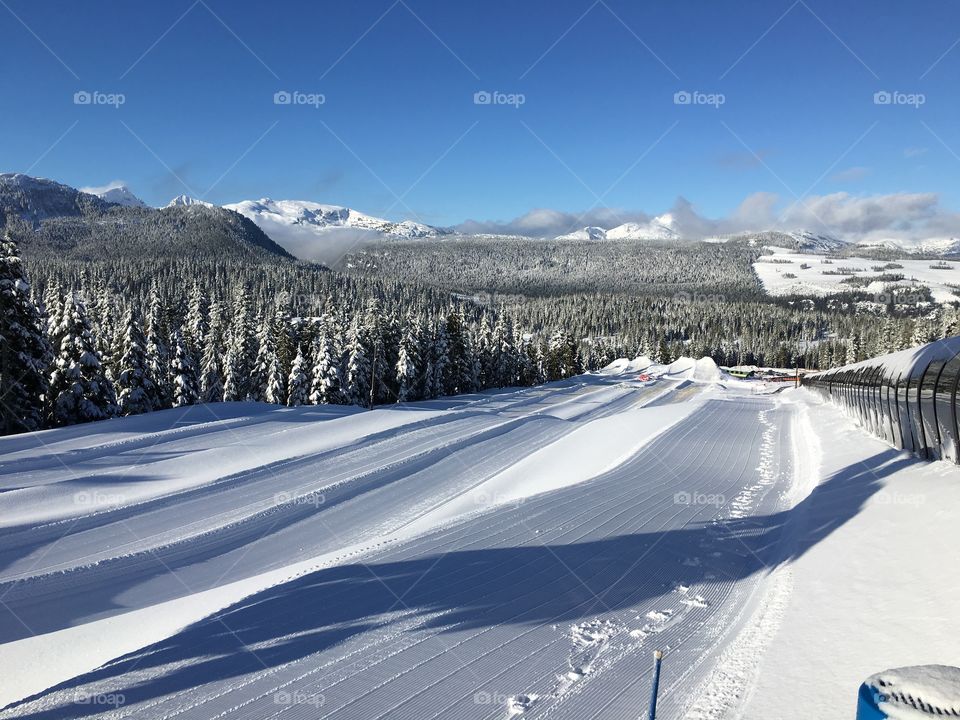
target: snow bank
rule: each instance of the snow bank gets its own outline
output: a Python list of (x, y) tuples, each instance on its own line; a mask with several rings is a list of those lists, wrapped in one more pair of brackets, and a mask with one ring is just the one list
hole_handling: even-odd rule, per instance
[(706, 357), (696, 360), (690, 357), (682, 356), (672, 363), (663, 371), (663, 375), (672, 379), (692, 380), (709, 382), (721, 380), (720, 370), (712, 358)]
[(712, 358), (706, 357), (698, 359), (682, 356), (667, 366), (655, 363), (644, 355), (631, 360), (624, 358), (616, 360), (601, 370), (601, 373), (607, 375), (632, 373), (646, 371), (654, 375), (676, 380), (692, 380), (708, 382), (716, 381), (721, 379), (720, 370)]
[[(925, 462), (893, 449), (850, 423), (839, 409), (821, 401), (808, 391), (790, 389), (785, 396), (809, 406), (812, 427), (823, 449), (819, 464), (820, 485), (805, 499), (799, 534), (799, 557), (791, 562), (795, 588), (779, 630), (764, 657), (755, 689), (741, 716), (746, 717), (806, 718), (849, 717), (861, 682), (882, 668), (937, 663), (960, 666), (960, 646), (956, 641), (956, 598), (960, 596), (960, 577), (949, 563), (960, 544), (960, 468), (952, 464)], [(806, 688), (801, 704), (784, 699), (789, 688)]]
[(686, 402), (652, 407), (642, 407), (590, 422), (554, 443), (538, 450), (482, 484), (422, 517), (407, 528), (414, 533), (423, 532), (466, 515), (490, 509), (496, 506), (520, 503), (532, 496), (587, 481), (620, 465), (663, 432), (687, 417), (702, 405), (703, 397)]
[(609, 375), (618, 374), (623, 374), (643, 371), (655, 365), (652, 360), (646, 356), (640, 356), (631, 360), (624, 358), (617, 359), (601, 370), (601, 374)]

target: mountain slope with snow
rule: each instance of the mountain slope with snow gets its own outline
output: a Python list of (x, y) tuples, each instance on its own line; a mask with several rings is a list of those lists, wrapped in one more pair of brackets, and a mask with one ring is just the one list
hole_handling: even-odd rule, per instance
[(253, 221), (274, 240), (299, 257), (310, 257), (313, 252), (323, 249), (325, 244), (348, 238), (356, 242), (381, 238), (406, 240), (430, 238), (445, 234), (443, 230), (420, 223), (409, 221), (395, 222), (367, 215), (346, 207), (299, 200), (275, 200), (265, 198), (258, 200), (248, 200), (223, 206), (238, 213)]
[(81, 191), (94, 195), (109, 203), (128, 207), (149, 207), (141, 200), (125, 185), (115, 183), (100, 188), (92, 187), (82, 188)]
[(110, 206), (97, 196), (82, 192), (72, 187), (47, 179), (34, 177), (18, 173), (0, 174), (0, 209), (13, 214), (36, 227), (46, 220), (62, 217), (77, 217), (91, 213), (103, 212)]
[(159, 209), (133, 204), (119, 204), (56, 182), (20, 174), (2, 174), (0, 178), (0, 216), (19, 218), (8, 227), (25, 258), (53, 257), (78, 261), (129, 258), (199, 258), (243, 260), (255, 263), (293, 260), (290, 255), (247, 218), (225, 209), (207, 205), (178, 206)]
[(641, 241), (650, 240), (665, 241), (678, 240), (682, 238), (676, 218), (670, 213), (666, 213), (644, 223), (638, 222), (627, 222), (609, 229), (593, 226), (583, 228), (557, 237), (556, 240), (614, 240)]
[(181, 194), (172, 199), (165, 207), (197, 206), (214, 207), (216, 206), (212, 203), (198, 199), (185, 194)]

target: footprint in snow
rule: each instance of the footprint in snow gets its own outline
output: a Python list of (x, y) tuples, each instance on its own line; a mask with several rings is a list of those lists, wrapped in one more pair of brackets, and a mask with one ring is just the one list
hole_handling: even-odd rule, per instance
[(511, 717), (517, 715), (523, 714), (532, 707), (539, 697), (535, 694), (522, 694), (508, 698), (507, 705), (508, 712)]

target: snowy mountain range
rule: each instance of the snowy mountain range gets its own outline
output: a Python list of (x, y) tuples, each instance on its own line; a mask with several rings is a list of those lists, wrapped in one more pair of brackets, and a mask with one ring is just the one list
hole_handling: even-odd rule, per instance
[(121, 187), (97, 189), (105, 196), (125, 201), (112, 203), (101, 197), (51, 180), (19, 174), (0, 174), (0, 219), (19, 218), (6, 226), (26, 257), (52, 257), (82, 260), (129, 255), (138, 258), (205, 257), (242, 260), (254, 263), (292, 261), (293, 257), (249, 219), (219, 207), (201, 205), (156, 209), (141, 203), (124, 187), (125, 192), (109, 192)]
[(148, 207), (148, 205), (136, 196), (125, 184), (119, 183), (114, 183), (103, 187), (90, 187), (80, 188), (81, 192), (85, 192), (96, 196), (109, 203), (129, 207)]
[(275, 200), (265, 198), (258, 200), (250, 200), (224, 205), (226, 209), (234, 210), (254, 221), (268, 234), (277, 233), (282, 237), (293, 234), (323, 237), (333, 230), (345, 229), (365, 231), (399, 239), (421, 239), (446, 234), (444, 230), (412, 221), (394, 222), (364, 214), (350, 208), (299, 200)]
[(216, 206), (212, 203), (201, 200), (185, 194), (181, 194), (172, 199), (165, 207), (197, 206), (212, 207)]
[(881, 248), (915, 254), (952, 256), (960, 254), (960, 238), (950, 237), (943, 237), (939, 238), (928, 238), (913, 242), (900, 240), (862, 241), (857, 243), (858, 247), (869, 248)]
[(0, 174), (0, 206), (35, 226), (52, 217), (77, 216), (89, 209), (104, 209), (108, 205), (96, 197), (59, 183), (18, 173)]
[(730, 242), (734, 241), (745, 242), (753, 246), (763, 246), (780, 247), (803, 252), (835, 252), (843, 250), (851, 246), (848, 242), (831, 235), (803, 230), (797, 231), (772, 231), (767, 231), (744, 233), (728, 236), (708, 239), (712, 242)]
[[(223, 208), (236, 212), (253, 222), (274, 241), (299, 258), (322, 259), (332, 249), (337, 257), (343, 254), (337, 248), (351, 248), (379, 240), (412, 240), (467, 236), (454, 229), (441, 228), (409, 220), (397, 222), (369, 215), (347, 207), (302, 200), (277, 200), (264, 198), (227, 204)], [(152, 209), (119, 180), (101, 187), (74, 188), (57, 182), (17, 173), (0, 174), (0, 200), (4, 206), (35, 225), (51, 217), (77, 216), (115, 206), (142, 209)], [(707, 238), (711, 242), (745, 241), (755, 245), (773, 246), (809, 252), (836, 252), (857, 248), (937, 256), (960, 256), (960, 237), (933, 237), (912, 241), (899, 239), (848, 241), (829, 234), (803, 230), (791, 231), (770, 230)], [(564, 241), (677, 241), (691, 238), (676, 215), (668, 211), (645, 222), (628, 222), (609, 228), (589, 226), (555, 237)], [(193, 207), (216, 208), (215, 204), (181, 193), (164, 207)], [(468, 235), (476, 239), (499, 236)]]
[(557, 237), (556, 240), (589, 240), (593, 241), (610, 240), (656, 240), (665, 241), (682, 239), (677, 226), (676, 218), (670, 213), (665, 213), (654, 218), (646, 223), (628, 222), (609, 229), (593, 226), (588, 227)]

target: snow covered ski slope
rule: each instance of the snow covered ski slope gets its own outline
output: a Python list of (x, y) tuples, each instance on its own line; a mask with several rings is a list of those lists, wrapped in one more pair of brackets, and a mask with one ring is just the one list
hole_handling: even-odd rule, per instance
[[(716, 717), (729, 703), (730, 682), (715, 690), (717, 658), (774, 596), (793, 535), (786, 508), (794, 463), (790, 435), (795, 411), (788, 401), (700, 381), (704, 365), (661, 368), (654, 381), (636, 381), (636, 366), (623, 365), (549, 386), (360, 412), (344, 408), (278, 408), (251, 404), (215, 405), (0, 439), (0, 703), (0, 718), (411, 718), (636, 718), (646, 706), (652, 650), (667, 649), (658, 717)], [(746, 679), (750, 660), (736, 664)]]

